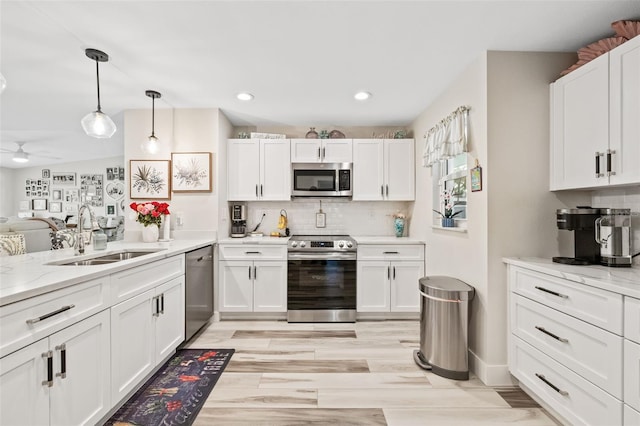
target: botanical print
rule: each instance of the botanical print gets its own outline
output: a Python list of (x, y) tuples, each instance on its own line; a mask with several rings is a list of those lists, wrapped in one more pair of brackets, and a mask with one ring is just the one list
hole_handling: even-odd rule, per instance
[(169, 170), (169, 161), (163, 160), (130, 160), (130, 195), (132, 199), (141, 198), (169, 198), (170, 185), (168, 180)]
[(173, 166), (172, 181), (173, 192), (211, 192), (211, 153), (205, 152), (194, 152), (192, 153), (172, 153), (172, 162)]

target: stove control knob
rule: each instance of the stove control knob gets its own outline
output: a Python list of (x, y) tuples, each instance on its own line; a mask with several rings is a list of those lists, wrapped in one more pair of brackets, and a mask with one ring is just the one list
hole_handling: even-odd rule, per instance
[(305, 247), (306, 245), (307, 244), (303, 241), (301, 242), (300, 243), (300, 247)]
[(295, 241), (294, 240), (291, 244), (291, 246), (295, 248), (296, 246), (297, 248), (298, 243)]
[(348, 248), (352, 248), (353, 246), (352, 242), (347, 242), (347, 246)]
[(338, 245), (340, 247), (338, 248), (343, 248), (344, 246), (344, 242), (342, 241), (340, 241)]

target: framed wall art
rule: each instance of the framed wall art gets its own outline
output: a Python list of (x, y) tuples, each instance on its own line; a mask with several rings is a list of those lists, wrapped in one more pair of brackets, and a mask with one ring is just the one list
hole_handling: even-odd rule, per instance
[(52, 172), (51, 175), (52, 183), (55, 185), (65, 185), (76, 186), (76, 172)]
[(173, 192), (212, 192), (212, 154), (209, 152), (183, 152), (181, 153), (172, 153), (172, 165), (171, 184)]
[(42, 178), (46, 178), (46, 179), (50, 178), (50, 169), (42, 169)]
[(91, 206), (95, 207), (99, 207), (103, 206), (103, 174), (83, 174), (80, 176), (81, 182), (81, 194), (86, 194), (86, 202)]
[(479, 164), (479, 162), (476, 158), (475, 167), (470, 170), (471, 188), (472, 192), (482, 191), (482, 169)]
[(116, 204), (106, 204), (105, 207), (105, 212), (106, 216), (116, 216), (116, 210), (117, 212)]
[(129, 178), (130, 188), (130, 199), (170, 199), (171, 187), (170, 175), (171, 165), (171, 160), (130, 160), (130, 174)]
[(60, 189), (53, 189), (51, 192), (53, 201), (61, 201), (62, 199), (62, 190)]
[(32, 202), (32, 210), (38, 210), (40, 211), (47, 210), (47, 200), (45, 199), (33, 199)]
[(62, 212), (62, 203), (60, 202), (51, 202), (49, 205), (49, 212), (52, 213), (58, 213)]

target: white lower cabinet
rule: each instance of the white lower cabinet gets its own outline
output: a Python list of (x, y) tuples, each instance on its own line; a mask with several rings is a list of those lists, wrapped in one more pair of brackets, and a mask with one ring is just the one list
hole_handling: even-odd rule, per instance
[(420, 299), (418, 285), (419, 279), (424, 276), (424, 245), (404, 245), (400, 246), (388, 245), (361, 245), (358, 250), (357, 275), (357, 312), (420, 312)]
[(184, 339), (184, 276), (180, 276), (112, 307), (111, 316), (112, 398), (114, 402), (120, 401), (142, 381), (161, 362), (174, 351)]
[(68, 425), (95, 424), (111, 409), (110, 386), (110, 328), (109, 311), (105, 310), (70, 326), (11, 354), (0, 360), (0, 425)]
[(623, 411), (623, 426), (636, 426), (640, 425), (640, 412), (635, 410), (629, 406), (625, 404)]
[(220, 276), (220, 286), (219, 293), (220, 303), (219, 308), (221, 312), (285, 312), (287, 307), (286, 300), (286, 292), (287, 266), (285, 261), (271, 261), (236, 260), (219, 262)]
[(626, 418), (632, 416), (640, 403), (640, 345), (627, 339), (622, 329), (627, 330), (627, 305), (622, 294), (583, 284), (510, 264), (508, 269), (510, 330), (508, 362), (510, 373), (570, 424), (599, 425), (622, 425), (624, 412), (624, 424), (630, 424)]

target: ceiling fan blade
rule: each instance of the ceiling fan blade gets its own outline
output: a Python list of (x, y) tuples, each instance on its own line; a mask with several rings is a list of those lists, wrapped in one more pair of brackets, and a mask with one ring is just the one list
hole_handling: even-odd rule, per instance
[(5, 153), (15, 153), (16, 151), (3, 148), (0, 148), (0, 152)]
[(63, 158), (60, 157), (51, 156), (35, 153), (26, 153), (30, 156), (43, 158), (59, 160)]

